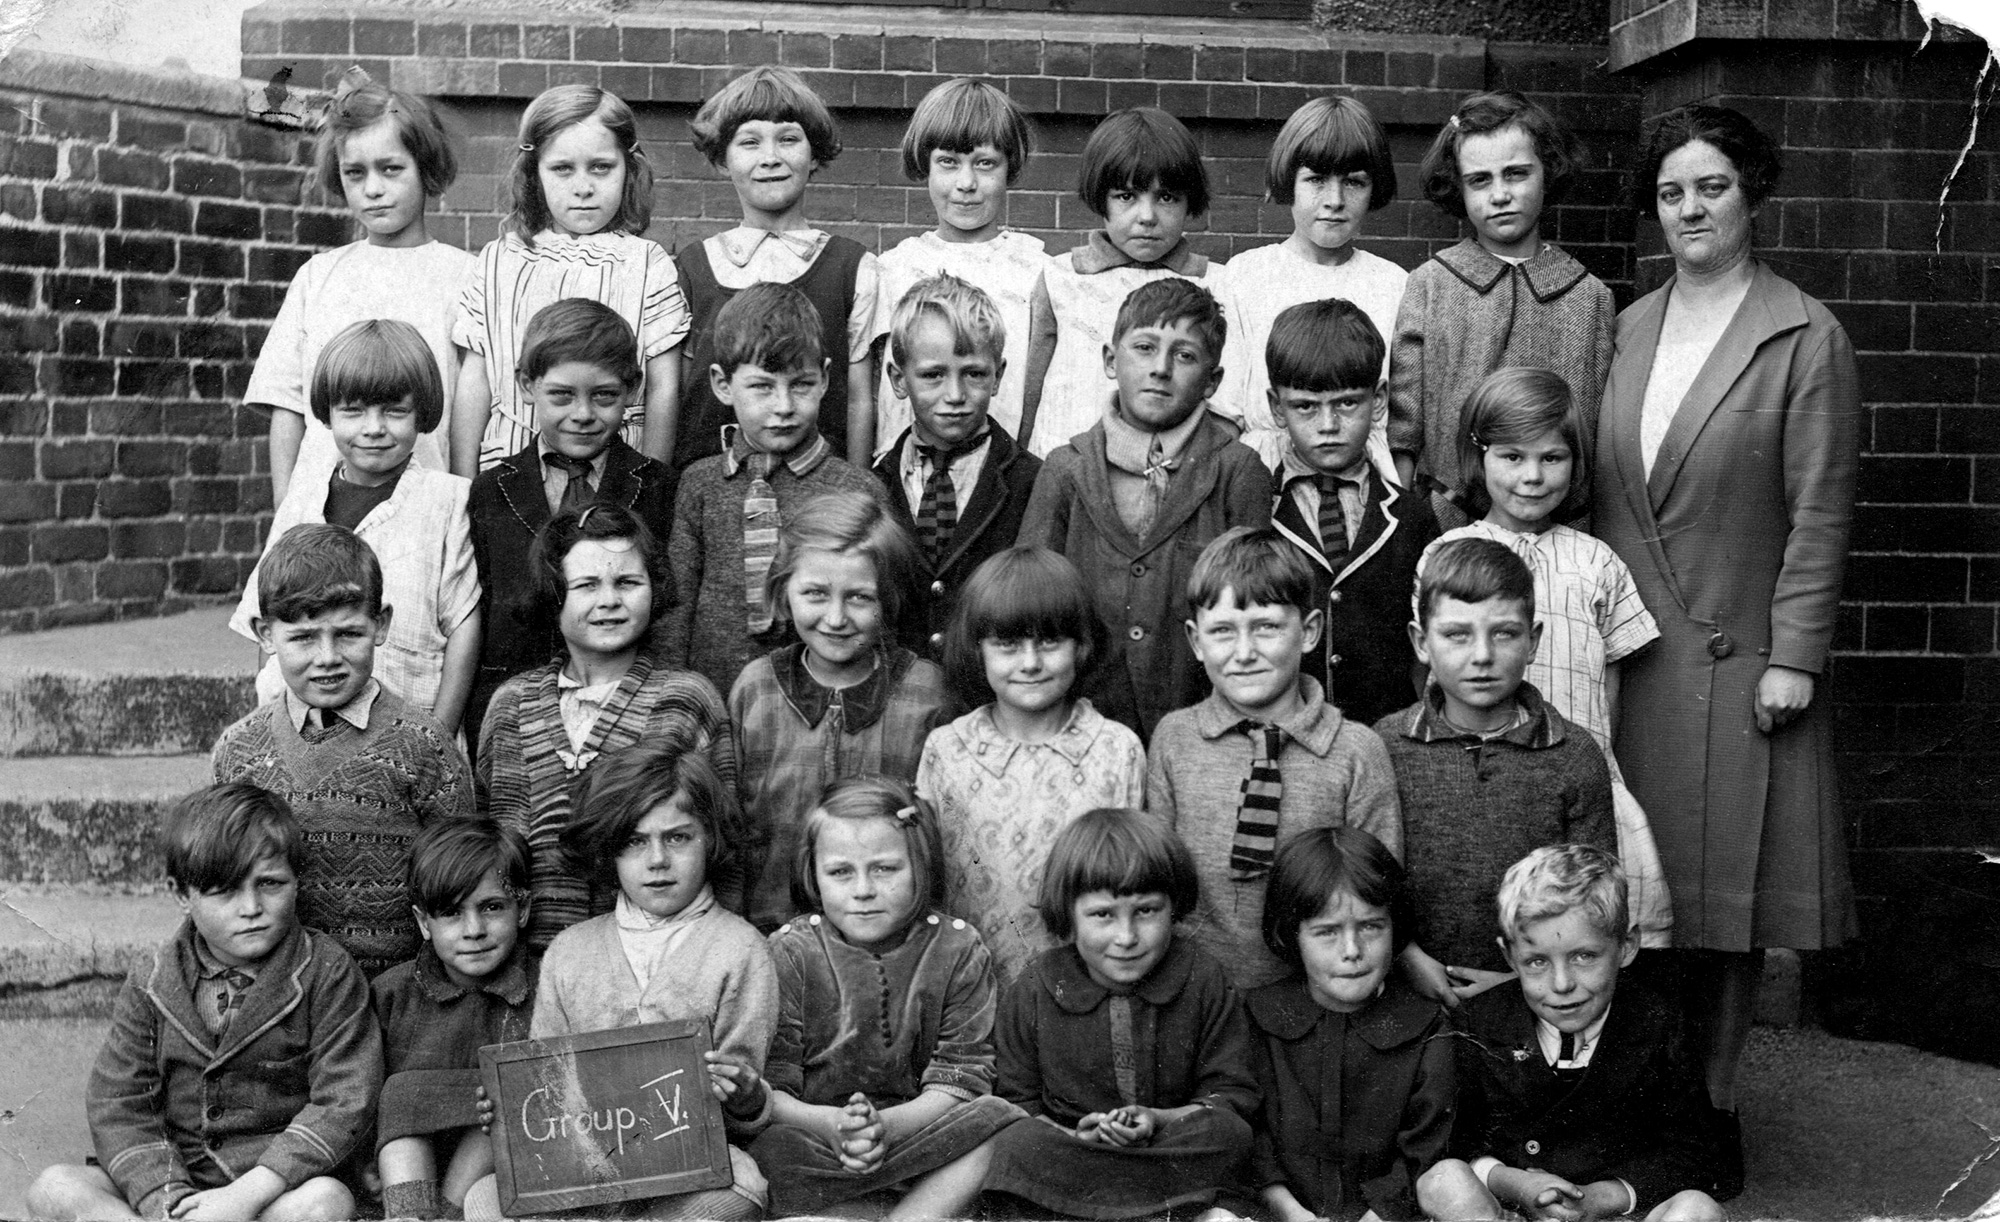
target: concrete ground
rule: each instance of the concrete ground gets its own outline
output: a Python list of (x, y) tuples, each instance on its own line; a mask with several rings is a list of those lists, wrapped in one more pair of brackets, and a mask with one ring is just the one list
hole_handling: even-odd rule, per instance
[[(1963, 1217), (2000, 1187), (2000, 1159), (1978, 1170), (1938, 1208), (1939, 1197), (1968, 1164), (1993, 1147), (1991, 1134), (2000, 1132), (2000, 1069), (1942, 1058), (1897, 1045), (1838, 1040), (1815, 1029), (1757, 1029), (1745, 1064), (1741, 1108), (1746, 1136), (1748, 1188), (1729, 1208), (1731, 1218), (1810, 1219), (1819, 1222), (1877, 1217)], [(52, 1161), (77, 1161), (90, 1150), (80, 1091), (106, 1027), (102, 1020), (36, 1019), (0, 1022), (0, 1218), (22, 1218), (26, 1188), (40, 1167)]]

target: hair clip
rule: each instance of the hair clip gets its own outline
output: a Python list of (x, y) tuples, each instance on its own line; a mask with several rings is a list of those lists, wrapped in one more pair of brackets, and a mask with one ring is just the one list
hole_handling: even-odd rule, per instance
[(1455, 113), (1448, 118), (1448, 125), (1454, 131), (1461, 131), (1462, 125), (1459, 116)]
[(906, 825), (917, 816), (917, 808), (913, 805), (906, 805), (895, 812), (894, 817), (899, 824)]
[(1484, 450), (1490, 448), (1478, 435), (1476, 430), (1468, 429), (1468, 438), (1477, 449)]
[(585, 506), (579, 513), (577, 520), (577, 525), (578, 529), (584, 529), (590, 516), (599, 505), (595, 502)]
[(535, 145), (528, 143), (522, 143), (518, 145), (519, 151), (530, 152), (535, 152)]

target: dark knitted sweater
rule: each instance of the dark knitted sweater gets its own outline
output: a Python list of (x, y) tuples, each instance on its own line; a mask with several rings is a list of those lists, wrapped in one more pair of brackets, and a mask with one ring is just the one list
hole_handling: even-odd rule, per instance
[(421, 943), (410, 913), (404, 872), (411, 844), (422, 829), (438, 819), (472, 817), (475, 794), (467, 762), (453, 741), (427, 716), (383, 689), (374, 699), (365, 732), (336, 717), (330, 727), (293, 728), (284, 696), (269, 701), (224, 731), (211, 753), (215, 782), (245, 781), (279, 793), (291, 806), (305, 834), (296, 913), (301, 924), (336, 938), (370, 978), (413, 956)]
[(1615, 854), (1617, 846), (1608, 768), (1594, 742), (1545, 703), (1533, 686), (1523, 682), (1516, 697), (1530, 714), (1526, 723), (1491, 739), (1458, 733), (1442, 718), (1442, 692), (1433, 683), (1426, 700), (1382, 719), (1374, 727), (1389, 750), (1403, 815), (1403, 857), (1415, 914), (1414, 940), (1441, 963), (1499, 971), (1510, 970), (1496, 944), (1495, 896), (1506, 869), (1538, 846), (1582, 842)]

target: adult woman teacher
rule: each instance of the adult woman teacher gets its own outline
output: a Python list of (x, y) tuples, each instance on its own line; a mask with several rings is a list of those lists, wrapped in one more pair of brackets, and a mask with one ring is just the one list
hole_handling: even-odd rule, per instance
[(1692, 103), (1666, 115), (1651, 130), (1635, 191), (1657, 215), (1676, 265), (1670, 282), (1622, 311), (1598, 429), (1594, 529), (1626, 561), (1663, 634), (1654, 648), (1624, 663), (1615, 754), (1653, 826), (1676, 910), (1675, 946), (1705, 953), (1675, 956), (1704, 1041), (1709, 1090), (1718, 1110), (1733, 1111), (1736, 1069), (1750, 1026), (1764, 947), (1812, 949), (1836, 945), (1854, 932), (1853, 904), (1833, 772), (1828, 702), (1821, 681), (1834, 628), (1854, 500), (1860, 421), (1855, 364), (1848, 338), (1825, 307), (1752, 257), (1752, 223), (1779, 176), (1778, 149), (1747, 117), (1728, 108)]

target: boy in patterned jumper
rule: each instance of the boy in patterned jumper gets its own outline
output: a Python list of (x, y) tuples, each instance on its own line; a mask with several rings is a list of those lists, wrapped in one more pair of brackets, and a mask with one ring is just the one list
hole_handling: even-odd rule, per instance
[(304, 831), (297, 909), (301, 925), (330, 935), (347, 950), (369, 978), (416, 954), (420, 941), (407, 909), (404, 876), (410, 846), (420, 829), (437, 820), (473, 815), (473, 788), (465, 757), (431, 717), (408, 706), (372, 677), (375, 649), (386, 638), (393, 608), (383, 604), (381, 570), (372, 550), (346, 527), (306, 523), (288, 532), (263, 556), (258, 575), (259, 616), (252, 623), (265, 650), (276, 657), (286, 690), (224, 731), (211, 754), (215, 782), (245, 781), (275, 791), (292, 806)]

